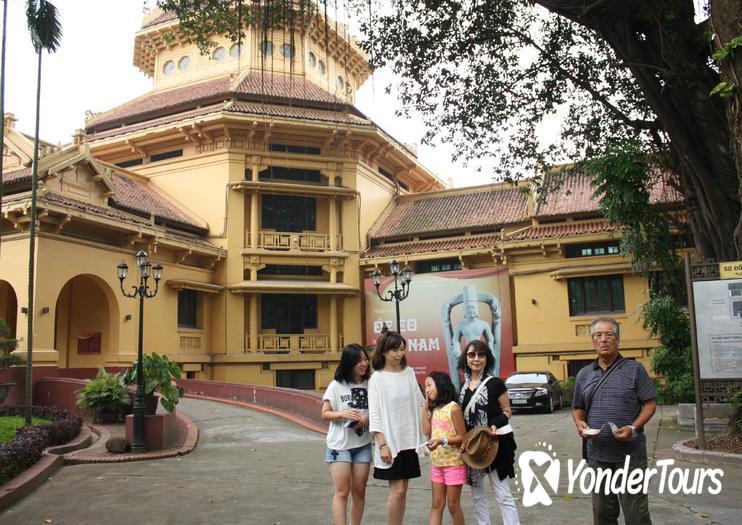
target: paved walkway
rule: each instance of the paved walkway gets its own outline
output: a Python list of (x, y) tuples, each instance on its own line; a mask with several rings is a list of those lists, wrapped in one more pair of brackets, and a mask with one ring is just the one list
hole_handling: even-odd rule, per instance
[[(65, 466), (36, 491), (0, 514), (2, 525), (27, 525), (51, 523), (56, 525), (193, 524), (317, 525), (330, 523), (329, 506), (333, 488), (324, 462), (324, 437), (276, 417), (220, 403), (187, 399), (178, 407), (200, 428), (199, 444), (192, 453), (181, 457), (145, 462)], [(717, 496), (651, 495), (650, 503), (654, 524), (737, 524), (742, 506), (742, 468), (725, 468), (722, 493)], [(568, 409), (552, 414), (524, 414), (513, 417), (520, 452), (534, 448), (539, 441), (551, 444), (564, 465), (569, 457), (579, 457), (578, 443)], [(559, 491), (552, 506), (523, 508), (518, 497), (522, 523), (575, 525), (592, 523), (590, 497), (566, 495), (566, 466), (562, 466)], [(670, 414), (658, 412), (647, 431), (651, 453), (668, 458), (672, 443), (690, 435), (670, 424)], [(411, 483), (405, 524), (426, 524), (431, 495), (429, 487), (429, 462), (426, 458), (423, 462), (424, 477)], [(383, 524), (386, 486), (372, 479), (369, 483), (364, 524)], [(467, 523), (473, 523), (470, 499), (466, 488), (462, 500)], [(693, 470), (701, 466), (678, 463)], [(499, 515), (495, 509), (493, 523), (499, 523)]]

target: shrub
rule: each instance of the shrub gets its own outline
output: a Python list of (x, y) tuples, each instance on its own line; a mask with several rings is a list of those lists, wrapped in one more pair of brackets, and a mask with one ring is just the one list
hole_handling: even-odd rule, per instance
[(560, 381), (560, 385), (562, 390), (562, 398), (563, 404), (567, 405), (571, 405), (574, 392), (575, 382), (575, 376), (569, 376), (566, 380)]
[[(16, 435), (8, 442), (0, 445), (0, 486), (31, 466), (39, 460), (45, 448), (66, 443), (78, 435), (82, 424), (82, 419), (79, 413), (66, 411), (55, 407), (33, 406), (32, 411), (34, 416), (52, 420), (51, 424), (21, 427), (16, 431)], [(10, 416), (24, 415), (25, 411), (24, 407), (0, 406), (0, 416), (12, 415)]]
[[(161, 356), (154, 352), (150, 355), (146, 353), (143, 357), (144, 395), (149, 396), (159, 392), (161, 396), (160, 401), (165, 410), (172, 413), (184, 393), (183, 388), (177, 386), (175, 380), (181, 378), (181, 370), (179, 365), (175, 362), (170, 361), (166, 355)], [(121, 384), (128, 384), (136, 382), (137, 378), (136, 360), (120, 377)]]
[(121, 409), (125, 405), (130, 404), (130, 398), (129, 393), (125, 386), (120, 382), (118, 374), (107, 373), (104, 368), (99, 366), (96, 378), (86, 380), (83, 388), (77, 391), (77, 406), (84, 408), (89, 408), (98, 411), (116, 411)]
[(738, 391), (731, 394), (728, 399), (734, 410), (729, 422), (728, 428), (729, 434), (738, 434), (742, 433), (742, 391)]
[(15, 355), (11, 355), (10, 352), (15, 349), (18, 340), (10, 337), (11, 333), (10, 328), (6, 321), (0, 318), (0, 370), (4, 370), (12, 366), (23, 364), (23, 360), (19, 357)]

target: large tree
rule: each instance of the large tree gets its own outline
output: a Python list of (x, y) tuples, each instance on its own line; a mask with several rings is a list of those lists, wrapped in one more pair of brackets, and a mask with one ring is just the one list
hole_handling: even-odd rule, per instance
[(38, 184), (39, 140), (42, 60), (43, 52), (55, 52), (60, 44), (62, 33), (57, 9), (52, 3), (46, 0), (26, 0), (26, 20), (32, 43), (37, 54), (36, 99), (36, 110), (31, 190), (31, 218), (29, 238), (27, 340), (27, 348), (25, 386), (25, 425), (32, 425), (32, 410), (33, 388), (32, 376), (33, 364), (33, 339), (35, 276), (35, 269), (36, 257), (35, 253), (37, 212), (36, 197)]
[[(342, 4), (356, 6), (373, 66), (389, 65), (402, 79), (398, 90), (406, 108), (421, 111), (427, 120), (430, 138), (437, 136), (456, 145), (462, 157), (496, 157), (495, 174), (515, 179), (556, 161), (580, 160), (605, 154), (618, 140), (637, 139), (662, 168), (677, 175), (677, 183), (687, 199), (695, 244), (702, 256), (722, 260), (742, 259), (742, 207), (740, 203), (740, 167), (742, 163), (739, 76), (741, 47), (733, 48), (740, 34), (742, 3), (738, 0), (710, 0), (712, 22), (694, 23), (694, 0), (345, 0)], [(205, 34), (210, 15), (217, 10), (222, 24), (236, 2), (215, 0), (195, 2), (157, 1), (163, 7), (176, 8), (185, 31)], [(563, 115), (561, 140), (542, 148), (536, 133), (545, 115)], [(284, 9), (286, 2), (261, 1), (261, 10)], [(723, 79), (726, 88), (710, 95)], [(235, 15), (227, 27), (240, 27)], [(320, 13), (330, 2), (319, 0)]]
[[(679, 175), (679, 183), (690, 205), (692, 227), (697, 248), (703, 256), (726, 260), (742, 257), (742, 228), (740, 220), (739, 174), (734, 161), (742, 152), (733, 150), (723, 97), (708, 95), (721, 80), (711, 54), (726, 43), (710, 36), (708, 23), (695, 24), (692, 0), (625, 0), (620, 2), (603, 0), (494, 0), (486, 1), (408, 1), (395, 4), (393, 9), (370, 19), (367, 27), (373, 60), (379, 64), (390, 64), (404, 79), (400, 93), (409, 106), (442, 115), (448, 137), (470, 154), (491, 151), (500, 154), (502, 171), (512, 176), (514, 168), (571, 156), (575, 160), (602, 154), (618, 139), (637, 138), (666, 167)], [(543, 117), (561, 107), (566, 107), (560, 146), (542, 149), (533, 133)], [(739, 22), (742, 5), (739, 1), (726, 4), (726, 17)], [(717, 0), (711, 7), (715, 9), (723, 3)], [(733, 90), (729, 101), (739, 97)]]

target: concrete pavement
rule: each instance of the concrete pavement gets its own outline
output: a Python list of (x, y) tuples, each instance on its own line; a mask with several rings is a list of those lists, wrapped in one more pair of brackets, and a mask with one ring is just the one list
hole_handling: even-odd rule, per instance
[[(32, 494), (0, 513), (2, 525), (26, 525), (52, 523), (57, 525), (117, 524), (203, 524), (310, 525), (330, 523), (331, 481), (324, 461), (324, 436), (272, 416), (221, 403), (184, 399), (178, 408), (200, 427), (199, 446), (188, 456), (145, 462), (66, 466)], [(520, 452), (550, 445), (562, 463), (559, 487), (552, 505), (524, 508), (519, 494), (520, 481), (511, 480), (523, 523), (566, 525), (588, 524), (592, 522), (590, 497), (579, 494), (567, 495), (566, 460), (579, 457), (579, 442), (567, 409), (551, 414), (517, 414), (513, 420)], [(738, 524), (742, 503), (742, 469), (725, 467), (721, 494), (688, 496), (653, 493), (649, 498), (654, 524)], [(666, 407), (658, 412), (647, 429), (650, 457), (670, 457), (672, 443), (691, 436), (688, 432), (676, 429)], [(426, 524), (431, 496), (429, 481), (429, 461), (422, 459), (423, 478), (411, 481), (405, 523)], [(383, 524), (386, 485), (370, 478), (364, 524)], [(462, 498), (467, 523), (473, 523), (471, 500), (465, 487)], [(678, 462), (675, 466), (698, 470), (704, 466)], [(499, 523), (499, 513), (493, 504), (493, 523)], [(444, 523), (450, 523), (450, 517), (444, 514)]]

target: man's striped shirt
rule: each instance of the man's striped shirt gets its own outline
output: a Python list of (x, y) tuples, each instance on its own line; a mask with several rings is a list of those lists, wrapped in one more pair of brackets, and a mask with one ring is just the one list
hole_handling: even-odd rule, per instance
[[(656, 390), (649, 377), (645, 368), (640, 362), (623, 359), (619, 353), (616, 359), (605, 372), (598, 364), (598, 360), (582, 368), (577, 374), (572, 407), (585, 410), (585, 399), (591, 396), (593, 391), (603, 376), (614, 367), (618, 367), (600, 387), (593, 397), (587, 417), (587, 422), (590, 428), (598, 429), (608, 422), (613, 422), (618, 428), (632, 424), (641, 410), (643, 403), (656, 397)], [(607, 424), (598, 435), (588, 441), (588, 458), (605, 463), (623, 463), (626, 456), (630, 454), (632, 461), (646, 457), (646, 440), (643, 432), (637, 433), (627, 441), (615, 440), (611, 431)]]

